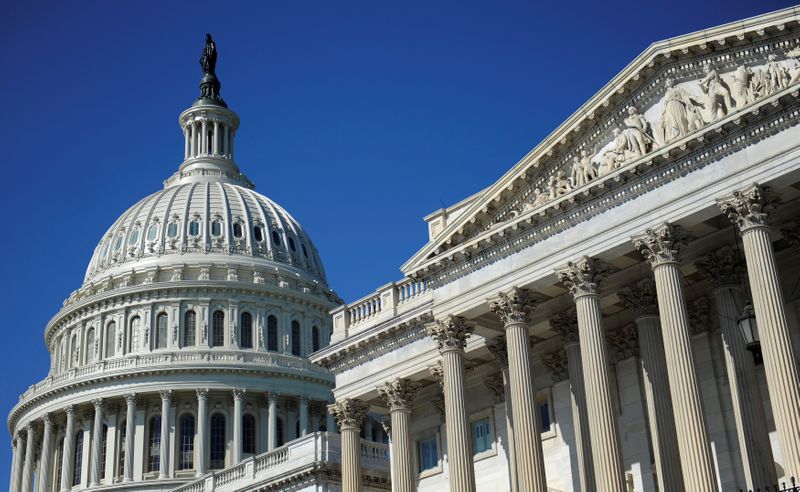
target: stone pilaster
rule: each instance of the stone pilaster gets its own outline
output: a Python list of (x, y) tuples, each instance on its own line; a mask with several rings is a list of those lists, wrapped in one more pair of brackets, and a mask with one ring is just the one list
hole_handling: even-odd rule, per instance
[(172, 399), (172, 390), (160, 390), (159, 392), (161, 399), (161, 428), (160, 451), (159, 478), (164, 479), (169, 477), (169, 435), (170, 437), (169, 428), (170, 411)]
[(447, 443), (449, 458), (450, 487), (452, 491), (465, 492), (475, 492), (475, 483), (468, 418), (465, 407), (464, 384), (464, 350), (467, 338), (472, 331), (463, 318), (454, 316), (443, 319), (427, 325), (427, 334), (433, 338), (442, 356)]
[(53, 450), (53, 439), (54, 425), (50, 414), (45, 414), (42, 418), (43, 429), (42, 446), (39, 469), (37, 479), (39, 490), (43, 492), (49, 492), (51, 489), (51, 485)]
[(489, 351), (494, 355), (495, 361), (501, 372), (498, 385), (494, 382), (485, 381), (486, 386), (494, 385), (494, 389), (491, 388), (494, 394), (496, 403), (499, 403), (498, 398), (504, 401), (506, 419), (508, 450), (508, 461), (510, 484), (511, 492), (517, 492), (519, 488), (518, 470), (516, 455), (516, 446), (514, 440), (514, 422), (510, 383), (509, 364), (507, 346), (505, 336), (502, 335), (497, 337), (487, 345)]
[(625, 489), (617, 419), (612, 400), (609, 364), (597, 285), (599, 279), (595, 260), (584, 257), (575, 262), (571, 262), (556, 271), (557, 278), (568, 288), (575, 300), (578, 326), (580, 348), (586, 398), (590, 440), (592, 447), (593, 468), (597, 489), (603, 491), (616, 491)]
[(501, 292), (498, 297), (490, 303), (490, 309), (499, 316), (505, 326), (512, 408), (515, 424), (513, 430), (518, 484), (521, 490), (546, 492), (546, 481), (538, 420), (533, 383), (533, 377), (530, 360), (529, 330), (529, 312), (534, 306), (533, 294), (527, 289), (512, 288), (509, 292)]
[(587, 406), (579, 340), (577, 314), (574, 309), (569, 311), (557, 314), (549, 320), (549, 324), (560, 336), (566, 357), (566, 367), (569, 380), (575, 439), (575, 443), (579, 472), (579, 479), (582, 491), (592, 491), (596, 490), (593, 467), (593, 461), (589, 429)]
[(241, 461), (242, 449), (242, 430), (243, 408), (243, 401), (245, 393), (245, 389), (237, 388), (232, 391), (234, 407), (233, 412), (233, 432), (232, 455), (232, 464), (237, 464)]
[(75, 451), (75, 406), (69, 405), (64, 408), (66, 416), (65, 434), (62, 453), (61, 474), (61, 481), (60, 488), (61, 492), (68, 492), (72, 488), (73, 470), (73, 458)]
[(752, 185), (717, 202), (722, 211), (738, 228), (743, 242), (748, 276), (764, 359), (764, 365), (773, 412), (786, 476), (800, 476), (800, 372), (787, 322), (782, 291), (770, 235), (769, 216), (773, 210), (774, 200), (767, 189), (757, 185)]
[(688, 315), (682, 288), (682, 276), (678, 261), (678, 251), (686, 241), (685, 235), (676, 227), (664, 224), (632, 238), (634, 246), (650, 262), (654, 273), (660, 318), (663, 329), (664, 346), (667, 357), (666, 362), (683, 476), (683, 485), (687, 490), (712, 492), (718, 489), (711, 452), (710, 442), (705, 422), (705, 415), (694, 361)]
[(26, 449), (20, 491), (23, 492), (32, 492), (33, 474), (35, 455), (36, 431), (33, 425), (29, 423), (25, 428), (26, 436)]
[(682, 473), (668, 375), (658, 311), (658, 303), (654, 281), (650, 279), (645, 279), (620, 291), (618, 295), (627, 309), (633, 313), (635, 320), (639, 342), (640, 362), (647, 409), (651, 442), (653, 450), (659, 489), (665, 491), (680, 490), (682, 486)]
[(398, 378), (377, 388), (379, 394), (386, 402), (390, 409), (392, 437), (391, 472), (392, 488), (393, 492), (414, 492), (416, 488), (416, 475), (413, 467), (410, 425), (411, 405), (420, 387), (419, 383), (404, 379)]
[(98, 486), (100, 482), (101, 450), (103, 425), (103, 411), (104, 403), (102, 399), (95, 399), (91, 401), (94, 408), (94, 421), (92, 429), (91, 449), (92, 457), (90, 476), (91, 486)]
[(328, 410), (333, 414), (340, 428), (342, 456), (342, 492), (361, 492), (363, 488), (362, 483), (360, 430), (369, 407), (366, 403), (356, 399), (344, 399), (328, 406)]
[(132, 393), (124, 395), (126, 403), (126, 422), (125, 451), (123, 477), (123, 482), (128, 483), (133, 481), (133, 476), (135, 441), (136, 395)]

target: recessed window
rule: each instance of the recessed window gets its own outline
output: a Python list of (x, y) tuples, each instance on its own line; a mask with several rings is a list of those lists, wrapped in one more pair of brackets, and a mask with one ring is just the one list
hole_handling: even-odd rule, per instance
[(239, 222), (233, 224), (233, 233), (234, 237), (238, 239), (242, 238), (243, 233), (242, 226)]
[(546, 432), (550, 430), (551, 426), (551, 422), (549, 409), (549, 405), (547, 399), (539, 404), (541, 423), (542, 432)]
[(121, 234), (115, 239), (114, 246), (114, 251), (118, 253), (121, 249), (123, 242), (123, 235)]
[(213, 313), (212, 322), (212, 334), (211, 338), (213, 347), (224, 346), (224, 319), (225, 317), (223, 312), (218, 310)]
[(210, 418), (210, 437), (209, 441), (210, 455), (209, 469), (220, 469), (224, 468), (225, 452), (226, 444), (225, 429), (226, 425), (225, 418), (222, 414), (216, 413)]
[(184, 314), (183, 341), (184, 346), (195, 346), (196, 320), (196, 314), (194, 310), (189, 310)]
[(211, 227), (211, 235), (215, 237), (217, 237), (221, 235), (221, 222), (217, 220), (216, 220), (212, 222)]
[(169, 222), (167, 229), (167, 233), (168, 237), (173, 238), (177, 237), (178, 233), (178, 226), (176, 222), (171, 222), (170, 224)]
[(245, 312), (241, 314), (240, 321), (240, 348), (244, 348), (248, 349), (253, 348), (253, 338), (252, 321), (252, 317), (249, 312)]
[(312, 330), (312, 351), (316, 352), (320, 349), (321, 345), (320, 340), (320, 331), (318, 327), (313, 325)]
[(166, 313), (159, 313), (156, 319), (156, 348), (162, 349), (167, 347), (168, 333), (168, 319)]
[(493, 441), (491, 425), (488, 417), (471, 423), (473, 443), (473, 452), (476, 454), (492, 449), (492, 445)]
[(289, 246), (292, 251), (296, 252), (296, 246), (294, 241), (293, 238), (289, 237), (288, 240)]
[(189, 235), (192, 236), (198, 236), (200, 232), (200, 224), (198, 220), (192, 220), (189, 225)]
[(308, 258), (309, 255), (308, 254), (305, 244), (302, 244), (301, 242), (301, 246), (304, 257)]
[(273, 241), (276, 245), (280, 245), (281, 244), (280, 237), (279, 233), (276, 231), (272, 231), (272, 237)]
[(139, 230), (140, 229), (136, 228), (131, 231), (129, 238), (128, 243), (131, 246), (135, 245), (138, 241), (139, 237)]
[(267, 320), (267, 350), (272, 351), (278, 351), (278, 321), (276, 316), (270, 315)]
[(161, 416), (157, 415), (150, 419), (148, 433), (149, 437), (148, 439), (147, 472), (155, 472), (159, 471), (160, 465), (160, 453), (161, 431)]
[(250, 414), (245, 414), (242, 418), (242, 454), (255, 454), (256, 450), (256, 420), (254, 416)]
[(254, 237), (257, 242), (262, 242), (264, 239), (263, 228), (260, 226), (254, 226)]
[(300, 356), (301, 354), (301, 334), (300, 325), (298, 321), (292, 321), (291, 326), (291, 352), (293, 355)]
[(149, 226), (147, 231), (146, 238), (149, 241), (153, 241), (157, 238), (158, 234), (158, 223), (154, 223)]
[(195, 417), (191, 414), (183, 414), (180, 419), (179, 430), (180, 428), (179, 449), (179, 464), (178, 468), (181, 470), (193, 469), (194, 465), (194, 450), (195, 428)]
[(438, 448), (436, 436), (432, 436), (432, 437), (418, 441), (419, 469), (420, 472), (438, 467)]
[(107, 255), (111, 243), (110, 240), (108, 240), (104, 242), (104, 243), (101, 254), (101, 259), (104, 259)]

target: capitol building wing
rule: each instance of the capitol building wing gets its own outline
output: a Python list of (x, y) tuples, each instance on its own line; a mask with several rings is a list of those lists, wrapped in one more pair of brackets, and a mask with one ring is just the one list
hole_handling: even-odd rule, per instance
[(390, 434), (391, 483), (394, 491), (666, 491), (769, 490), (800, 475), (800, 288), (800, 21), (794, 8), (655, 43), (502, 177), (482, 191), (428, 216), (429, 242), (400, 267), (406, 278), (333, 310), (332, 344), (311, 355), (311, 360), (336, 374), (335, 403), (329, 407), (341, 420), (343, 490), (360, 491), (364, 468), (358, 448), (360, 421), (367, 416), (383, 416)]

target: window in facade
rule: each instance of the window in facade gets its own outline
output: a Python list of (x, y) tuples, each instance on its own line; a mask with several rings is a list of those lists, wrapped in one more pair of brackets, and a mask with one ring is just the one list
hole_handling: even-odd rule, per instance
[(55, 459), (53, 460), (55, 471), (55, 479), (54, 483), (56, 492), (60, 490), (62, 475), (62, 466), (60, 466), (63, 460), (64, 444), (64, 440), (65, 439), (61, 438), (57, 446), (56, 450)]
[(167, 236), (171, 238), (176, 238), (178, 234), (178, 225), (177, 223), (173, 221), (168, 224), (167, 229)]
[(147, 467), (147, 472), (157, 472), (160, 468), (160, 453), (161, 431), (161, 416), (155, 416), (150, 419), (148, 433), (148, 444)]
[(156, 349), (162, 349), (167, 348), (168, 334), (168, 318), (166, 313), (158, 313), (156, 320), (156, 325), (157, 329), (156, 334)]
[(243, 235), (242, 224), (237, 222), (233, 224), (233, 233), (234, 237), (238, 239), (242, 238)]
[(100, 462), (101, 464), (99, 472), (101, 480), (104, 480), (106, 471), (105, 470), (106, 457), (108, 432), (108, 426), (104, 424), (102, 428), (101, 450), (100, 455)]
[(307, 258), (309, 257), (307, 249), (305, 245), (301, 243), (301, 247), (304, 257)]
[(130, 334), (129, 338), (130, 342), (130, 351), (133, 352), (137, 351), (139, 348), (139, 340), (141, 320), (137, 315), (130, 320)]
[(211, 235), (214, 237), (218, 237), (222, 234), (221, 227), (221, 221), (219, 220), (214, 220), (211, 225)]
[(75, 446), (73, 458), (73, 478), (72, 482), (73, 486), (79, 485), (81, 482), (81, 475), (84, 439), (84, 435), (83, 431), (78, 431), (75, 440)]
[(212, 347), (219, 347), (224, 345), (225, 336), (224, 333), (224, 313), (219, 310), (214, 312), (212, 320)]
[(285, 442), (284, 435), (284, 426), (283, 421), (279, 416), (276, 420), (276, 442), (278, 447), (282, 446)]
[(418, 442), (419, 470), (420, 472), (438, 467), (439, 459), (438, 452), (438, 448), (436, 436), (433, 436), (419, 441)]
[(288, 238), (288, 243), (291, 250), (291, 251), (296, 252), (296, 246), (293, 238), (291, 237)]
[(276, 231), (272, 231), (272, 238), (275, 245), (279, 245), (281, 244), (280, 237), (279, 233)]
[(86, 356), (86, 362), (91, 363), (95, 362), (95, 352), (94, 348), (95, 342), (95, 331), (92, 327), (87, 331), (86, 340), (85, 350)]
[(291, 326), (291, 353), (298, 356), (301, 355), (301, 336), (300, 325), (298, 321), (292, 321)]
[(210, 425), (210, 461), (209, 465), (210, 469), (220, 469), (224, 468), (226, 440), (225, 437), (225, 417), (221, 414), (217, 413), (211, 416)]
[(199, 220), (195, 219), (189, 223), (189, 232), (188, 232), (190, 236), (199, 236), (200, 232), (200, 224)]
[(267, 350), (272, 351), (278, 351), (278, 322), (276, 316), (270, 315), (267, 320)]
[(252, 318), (251, 314), (247, 312), (242, 312), (240, 319), (240, 348), (244, 348), (249, 349), (253, 348), (253, 339)]
[(195, 346), (196, 330), (196, 313), (192, 310), (188, 310), (184, 315), (183, 338), (183, 342), (184, 346)]
[(493, 439), (491, 425), (488, 417), (471, 423), (473, 446), (473, 453), (476, 454), (492, 449)]
[(115, 355), (116, 347), (116, 322), (112, 321), (107, 324), (106, 330), (106, 357), (112, 357)]
[(546, 432), (550, 430), (551, 426), (551, 421), (548, 400), (543, 400), (539, 405), (542, 432)]
[(180, 417), (179, 460), (178, 466), (180, 470), (185, 470), (193, 468), (195, 428), (195, 417), (191, 414), (185, 414)]
[(129, 246), (134, 246), (137, 244), (139, 237), (139, 231), (138, 227), (135, 227), (130, 233), (128, 241)]
[(118, 253), (121, 249), (123, 244), (124, 238), (123, 234), (121, 232), (116, 238), (114, 242), (114, 251)]
[(253, 231), (254, 229), (254, 237), (255, 241), (260, 242), (264, 240), (263, 228), (261, 226), (255, 225)]
[(70, 349), (70, 356), (69, 367), (73, 367), (78, 364), (79, 346), (78, 348), (77, 334), (73, 334), (71, 338)]
[(159, 225), (156, 221), (149, 226), (147, 230), (146, 237), (147, 241), (153, 241), (157, 239)]
[(312, 351), (316, 352), (316, 351), (320, 350), (321, 346), (320, 337), (320, 331), (318, 327), (316, 326), (312, 326)]
[(244, 414), (242, 422), (242, 454), (255, 454), (256, 450), (256, 420), (254, 416), (250, 414)]
[(118, 428), (120, 429), (119, 434), (119, 444), (118, 459), (117, 463), (115, 477), (122, 477), (124, 473), (125, 454), (127, 449), (127, 425), (125, 421), (122, 421)]

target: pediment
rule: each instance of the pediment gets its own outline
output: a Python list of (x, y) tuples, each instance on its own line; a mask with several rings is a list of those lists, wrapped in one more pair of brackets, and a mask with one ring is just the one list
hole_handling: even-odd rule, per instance
[(547, 215), (598, 194), (609, 193), (625, 182), (625, 175), (636, 174), (703, 145), (728, 128), (752, 120), (767, 103), (773, 107), (797, 96), (800, 85), (800, 18), (792, 8), (655, 43), (646, 50), (495, 183), (472, 198), (466, 207), (425, 246), (400, 268), (406, 276), (421, 278), (444, 263), (473, 255), (521, 225), (520, 218)]

